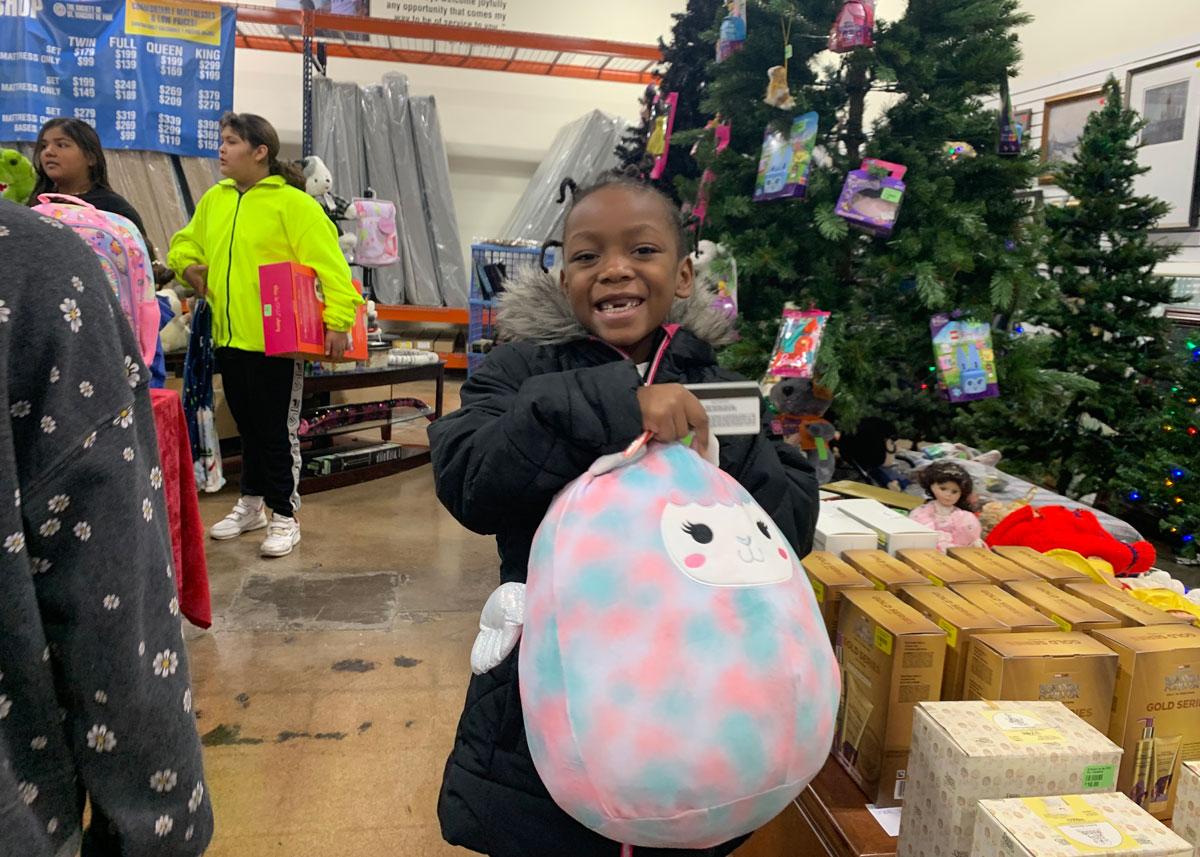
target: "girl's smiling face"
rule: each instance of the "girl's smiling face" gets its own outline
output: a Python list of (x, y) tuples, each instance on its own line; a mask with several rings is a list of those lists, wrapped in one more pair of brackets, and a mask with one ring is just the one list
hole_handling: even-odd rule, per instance
[(601, 188), (585, 196), (568, 214), (564, 232), (564, 264), (560, 282), (577, 319), (591, 334), (623, 351), (637, 363), (649, 359), (654, 333), (666, 320), (675, 299), (691, 296), (694, 277), (693, 262), (682, 249), (669, 203), (651, 190), (617, 184)]

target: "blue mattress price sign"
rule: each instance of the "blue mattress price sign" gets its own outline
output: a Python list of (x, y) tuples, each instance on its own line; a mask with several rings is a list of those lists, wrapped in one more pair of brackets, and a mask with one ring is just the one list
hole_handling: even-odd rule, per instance
[(180, 155), (212, 157), (219, 143), (219, 117), (233, 106), (235, 10), (213, 3), (182, 0), (63, 0), (0, 0), (0, 142), (34, 141), (42, 124), (55, 117), (80, 118), (95, 126), (106, 148), (148, 150)]

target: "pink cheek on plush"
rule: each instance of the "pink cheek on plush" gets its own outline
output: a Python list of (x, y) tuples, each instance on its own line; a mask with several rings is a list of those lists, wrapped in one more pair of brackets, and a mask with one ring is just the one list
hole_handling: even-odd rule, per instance
[(704, 565), (706, 561), (706, 557), (704, 555), (696, 553), (698, 554), (692, 554), (685, 557), (684, 562), (687, 567), (691, 569), (696, 569)]
[(783, 548), (778, 548), (778, 552), (782, 559), (788, 559), (788, 553)]

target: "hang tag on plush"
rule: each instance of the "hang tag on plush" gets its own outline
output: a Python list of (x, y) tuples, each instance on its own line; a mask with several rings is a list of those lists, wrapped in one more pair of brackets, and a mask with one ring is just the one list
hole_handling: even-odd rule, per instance
[(792, 45), (788, 44), (785, 48), (784, 56), (785, 60), (791, 60), (794, 55), (794, 50)]

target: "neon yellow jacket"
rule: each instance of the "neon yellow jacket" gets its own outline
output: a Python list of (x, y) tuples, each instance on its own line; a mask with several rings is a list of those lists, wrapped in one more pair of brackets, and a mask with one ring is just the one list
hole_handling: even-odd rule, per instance
[(184, 269), (195, 264), (208, 265), (208, 302), (213, 311), (213, 345), (258, 352), (265, 351), (258, 271), (260, 265), (290, 260), (313, 269), (321, 283), (325, 301), (324, 321), (329, 330), (348, 331), (354, 323), (356, 307), (364, 302), (351, 283), (351, 272), (338, 244), (336, 227), (314, 198), (287, 184), (282, 177), (271, 175), (241, 194), (232, 179), (221, 180), (203, 195), (190, 222), (172, 238), (167, 264), (183, 280)]

